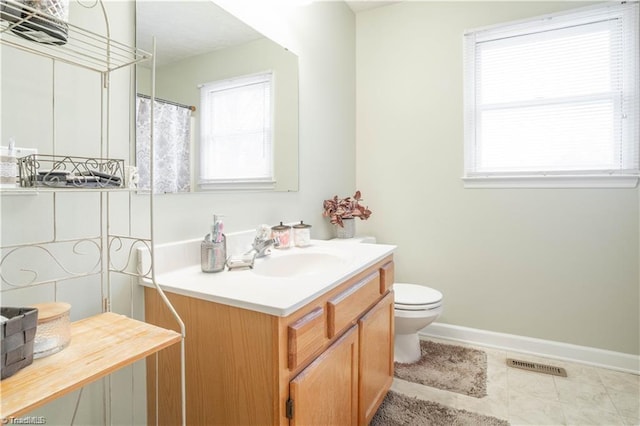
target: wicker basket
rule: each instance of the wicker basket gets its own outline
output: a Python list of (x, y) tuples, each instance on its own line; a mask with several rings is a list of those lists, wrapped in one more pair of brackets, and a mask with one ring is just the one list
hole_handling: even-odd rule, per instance
[(33, 341), (36, 333), (38, 310), (34, 308), (25, 308), (1, 307), (1, 315), (9, 320), (1, 323), (1, 342), (0, 342), (2, 361), (1, 368), (1, 380), (11, 376), (21, 369), (31, 364), (33, 360)]

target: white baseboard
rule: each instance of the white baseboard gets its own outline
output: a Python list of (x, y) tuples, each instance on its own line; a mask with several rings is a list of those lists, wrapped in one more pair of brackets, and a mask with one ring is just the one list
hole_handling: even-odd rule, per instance
[(437, 338), (522, 353), (575, 362), (640, 375), (640, 356), (559, 342), (501, 333), (452, 325), (435, 322), (419, 332), (420, 336)]

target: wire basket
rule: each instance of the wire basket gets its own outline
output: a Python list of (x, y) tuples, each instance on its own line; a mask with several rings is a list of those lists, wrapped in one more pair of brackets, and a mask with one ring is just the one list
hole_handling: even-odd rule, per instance
[(33, 154), (18, 159), (20, 187), (81, 188), (92, 188), (105, 189), (118, 188), (124, 186), (124, 160), (114, 159)]
[(8, 319), (2, 321), (1, 328), (1, 342), (0, 342), (2, 362), (1, 367), (1, 380), (11, 376), (21, 369), (29, 365), (33, 362), (33, 350), (34, 338), (36, 333), (38, 312), (37, 308), (25, 308), (1, 307), (1, 315)]
[(0, 0), (0, 19), (9, 22), (11, 31), (20, 36), (28, 40), (46, 44), (61, 45), (67, 43), (68, 27), (69, 4), (68, 0)]

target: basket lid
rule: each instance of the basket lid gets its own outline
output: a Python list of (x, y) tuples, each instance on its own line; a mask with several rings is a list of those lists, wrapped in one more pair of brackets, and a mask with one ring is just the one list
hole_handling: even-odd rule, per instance
[(51, 320), (62, 316), (70, 311), (71, 305), (67, 303), (61, 302), (47, 302), (49, 303), (44, 303), (32, 305), (33, 307), (38, 309), (38, 323)]

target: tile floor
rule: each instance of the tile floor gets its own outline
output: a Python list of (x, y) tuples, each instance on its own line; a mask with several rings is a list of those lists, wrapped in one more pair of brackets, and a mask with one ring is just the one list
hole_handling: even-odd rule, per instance
[[(407, 395), (433, 401), (449, 406), (495, 417), (509, 421), (513, 425), (566, 425), (587, 426), (640, 425), (640, 376), (581, 364), (516, 353), (473, 345), (465, 345), (487, 352), (487, 396), (483, 398), (476, 398), (400, 380), (395, 378), (391, 389)], [(559, 377), (507, 367), (506, 358), (512, 358), (566, 368), (568, 377)], [(441, 343), (456, 344), (460, 343), (443, 340), (431, 339)]]

